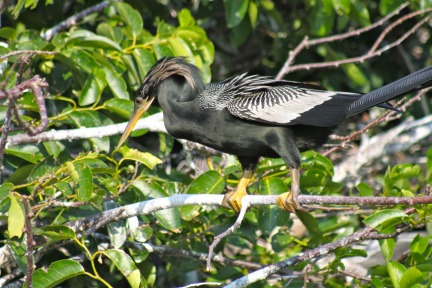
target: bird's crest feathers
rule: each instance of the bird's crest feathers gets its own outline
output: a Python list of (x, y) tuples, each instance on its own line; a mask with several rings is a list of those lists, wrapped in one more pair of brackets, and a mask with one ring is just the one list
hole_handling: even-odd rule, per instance
[(168, 78), (172, 76), (179, 76), (184, 78), (186, 82), (190, 85), (193, 90), (198, 91), (202, 91), (204, 87), (203, 81), (199, 70), (196, 66), (189, 63), (182, 57), (166, 57), (157, 61), (153, 66), (148, 72), (139, 90), (139, 94), (142, 96), (148, 96), (146, 95), (151, 87), (156, 87), (163, 81)]

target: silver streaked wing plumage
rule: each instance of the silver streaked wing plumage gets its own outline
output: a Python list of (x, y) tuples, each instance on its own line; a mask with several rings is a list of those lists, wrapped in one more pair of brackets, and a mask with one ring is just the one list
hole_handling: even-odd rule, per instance
[(297, 119), (304, 113), (332, 99), (338, 93), (329, 91), (308, 89), (300, 87), (286, 85), (282, 86), (270, 87), (264, 91), (248, 95), (247, 97), (237, 97), (228, 103), (227, 107), (231, 114), (237, 117), (244, 119), (285, 125), (290, 124)]

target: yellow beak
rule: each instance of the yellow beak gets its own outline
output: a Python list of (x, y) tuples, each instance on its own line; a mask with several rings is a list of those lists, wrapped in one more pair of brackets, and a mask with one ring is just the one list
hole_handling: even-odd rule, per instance
[(122, 135), (114, 151), (118, 150), (120, 147), (125, 141), (133, 130), (136, 124), (144, 112), (147, 111), (154, 99), (154, 97), (150, 97), (142, 102), (139, 106), (135, 106), (135, 108), (131, 118), (128, 123), (125, 130)]

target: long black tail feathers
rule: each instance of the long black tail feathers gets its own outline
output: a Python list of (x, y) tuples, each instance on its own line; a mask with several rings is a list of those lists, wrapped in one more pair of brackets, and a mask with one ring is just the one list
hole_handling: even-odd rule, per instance
[(377, 105), (405, 95), (409, 93), (423, 89), (432, 86), (432, 65), (422, 69), (384, 86), (362, 96), (361, 98), (350, 105), (347, 111), (347, 117), (360, 113), (372, 107)]

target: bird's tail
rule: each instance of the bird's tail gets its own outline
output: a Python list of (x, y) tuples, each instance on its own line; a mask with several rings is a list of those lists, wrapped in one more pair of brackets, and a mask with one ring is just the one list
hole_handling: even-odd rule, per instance
[(351, 104), (348, 108), (346, 117), (351, 116), (364, 111), (374, 106), (405, 95), (411, 92), (417, 91), (427, 87), (432, 86), (432, 66), (429, 66), (406, 76), (371, 92), (364, 95), (358, 100)]

